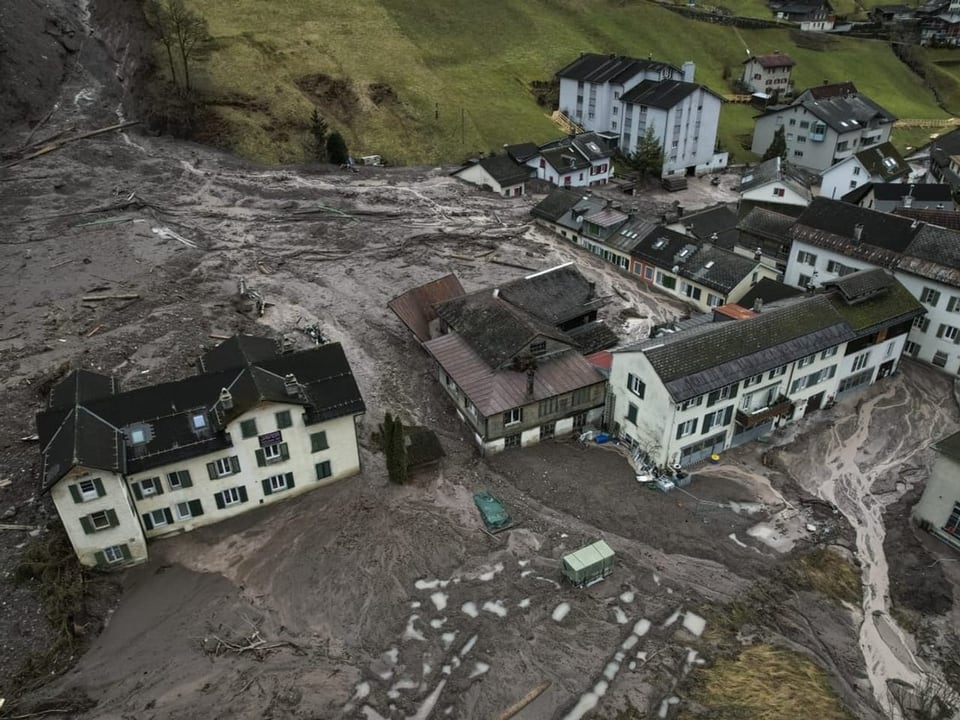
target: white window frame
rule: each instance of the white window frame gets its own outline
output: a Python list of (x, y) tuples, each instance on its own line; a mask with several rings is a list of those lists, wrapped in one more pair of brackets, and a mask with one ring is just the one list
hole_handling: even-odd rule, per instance
[(120, 546), (118, 545), (104, 548), (102, 552), (105, 560), (109, 564), (113, 564), (120, 562), (124, 559), (123, 552)]
[(154, 528), (163, 527), (168, 525), (166, 515), (163, 508), (155, 510), (149, 512), (150, 519)]
[(774, 369), (770, 370), (768, 375), (770, 380), (783, 376), (786, 372), (788, 366), (784, 365)]
[(821, 353), (821, 359), (825, 359), (833, 356), (837, 354), (838, 350), (838, 346), (833, 346), (826, 349)]
[(158, 476), (153, 478), (147, 478), (139, 481), (140, 490), (141, 494), (144, 498), (151, 497), (161, 494), (161, 488), (156, 487), (161, 482)]
[(746, 378), (743, 386), (744, 388), (751, 387), (760, 383), (763, 379), (763, 372), (754, 376)]
[(704, 395), (699, 396), (695, 397), (681, 403), (680, 408), (681, 411), (688, 410), (688, 409), (702, 405), (704, 400)]
[[(94, 530), (99, 531), (109, 529), (111, 526), (110, 518), (106, 510), (102, 510), (90, 514), (89, 516), (91, 525), (93, 526)], [(102, 525), (97, 523), (97, 517), (101, 515), (105, 523), (106, 524)]]
[(222, 499), (225, 507), (241, 503), (242, 501), (240, 496), (238, 487), (233, 487), (222, 490), (221, 494)]
[(960, 333), (957, 327), (949, 325), (944, 324), (944, 329), (942, 337), (948, 340), (955, 341)]
[(851, 369), (851, 372), (857, 372), (864, 369), (869, 361), (870, 357), (870, 352), (865, 352), (854, 359)]
[[(193, 516), (189, 506), (189, 502), (181, 502), (174, 505), (174, 513), (177, 520), (180, 521), (191, 519)], [(180, 508), (186, 508), (185, 512)]]
[(514, 408), (504, 412), (504, 426), (512, 426), (522, 422), (522, 408)]
[(278, 475), (270, 476), (268, 479), (270, 484), (271, 492), (279, 492), (288, 489), (287, 478), (286, 474), (280, 474)]
[(230, 457), (218, 458), (214, 463), (216, 472), (219, 478), (225, 477), (233, 474), (233, 469), (231, 464)]
[(936, 307), (942, 294), (939, 291), (933, 288), (923, 287), (920, 298), (922, 303)]
[[(173, 471), (167, 474), (167, 479), (169, 487), (173, 490), (181, 489), (183, 487), (181, 474), (188, 471)], [(176, 480), (176, 483), (173, 481)]]
[(800, 368), (807, 367), (815, 361), (816, 357), (816, 353), (809, 355), (802, 358), (797, 361), (797, 367)]
[(278, 442), (277, 444), (265, 445), (262, 449), (265, 461), (268, 463), (279, 461), (282, 456), (280, 445)]
[(697, 418), (692, 418), (680, 424), (678, 439), (690, 436), (696, 432)]
[[(91, 479), (80, 480), (77, 486), (80, 496), (83, 501), (89, 501), (97, 499), (99, 495), (95, 482)], [(85, 485), (89, 484), (89, 489), (85, 489)]]

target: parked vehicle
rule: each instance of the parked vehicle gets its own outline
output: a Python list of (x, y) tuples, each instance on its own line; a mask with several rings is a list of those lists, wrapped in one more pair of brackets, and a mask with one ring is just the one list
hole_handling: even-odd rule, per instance
[(476, 493), (473, 497), (475, 504), (480, 512), (486, 530), (490, 533), (494, 534), (507, 529), (513, 525), (512, 518), (506, 510), (500, 500), (488, 492), (484, 491)]
[(587, 587), (602, 580), (613, 572), (615, 557), (615, 553), (604, 540), (600, 540), (565, 556), (561, 559), (561, 574), (574, 585), (580, 587)]

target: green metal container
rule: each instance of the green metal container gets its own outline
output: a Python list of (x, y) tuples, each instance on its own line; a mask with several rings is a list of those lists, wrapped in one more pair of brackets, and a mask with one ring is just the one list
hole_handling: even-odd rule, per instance
[(598, 582), (613, 572), (615, 553), (605, 541), (601, 540), (562, 557), (561, 571), (563, 576), (576, 586), (585, 587)]

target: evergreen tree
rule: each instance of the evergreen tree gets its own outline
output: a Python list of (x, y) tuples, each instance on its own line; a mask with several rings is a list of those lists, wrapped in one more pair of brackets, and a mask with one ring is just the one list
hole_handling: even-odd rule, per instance
[(328, 125), (326, 121), (320, 116), (318, 108), (314, 107), (311, 117), (310, 124), (310, 128), (311, 138), (308, 144), (308, 153), (311, 158), (319, 162), (325, 162), (327, 158), (327, 141)]
[(635, 153), (630, 158), (632, 166), (644, 177), (649, 176), (661, 176), (664, 159), (663, 150), (659, 141), (655, 136), (653, 128), (649, 127), (643, 137), (639, 139)]
[(778, 157), (785, 159), (787, 151), (785, 136), (785, 130), (782, 126), (775, 131), (770, 145), (762, 157), (763, 160), (765, 161)]
[(389, 457), (394, 470), (391, 476), (391, 481), (398, 484), (405, 484), (407, 480), (407, 453), (402, 420), (397, 416), (394, 420), (394, 427), (391, 436), (391, 447)]
[(332, 132), (327, 139), (326, 146), (327, 160), (331, 163), (339, 165), (346, 164), (349, 160), (349, 155), (347, 146), (345, 140), (339, 132)]

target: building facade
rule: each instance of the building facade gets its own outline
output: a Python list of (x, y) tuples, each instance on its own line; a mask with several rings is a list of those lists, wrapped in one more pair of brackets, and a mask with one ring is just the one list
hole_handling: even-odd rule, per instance
[(861, 151), (841, 161), (824, 171), (821, 176), (820, 195), (831, 199), (844, 199), (853, 191), (870, 183), (906, 183), (912, 169), (890, 142), (886, 142), (875, 147)]
[(360, 472), (356, 422), (365, 407), (340, 344), (331, 344), (300, 352), (281, 353), (274, 340), (239, 335), (204, 355), (201, 374), (179, 381), (120, 393), (112, 377), (76, 370), (52, 390), (49, 408), (37, 417), (43, 460), (43, 478), (81, 564), (108, 567), (132, 564), (146, 560), (148, 539), (189, 531)]
[(913, 510), (912, 515), (918, 524), (933, 535), (960, 550), (960, 431), (940, 440), (933, 447), (936, 453), (922, 497)]
[(743, 87), (754, 93), (760, 93), (770, 98), (782, 98), (792, 96), (793, 92), (792, 69), (796, 63), (787, 55), (778, 52), (770, 54), (752, 56), (743, 62), (743, 69), (740, 81)]

